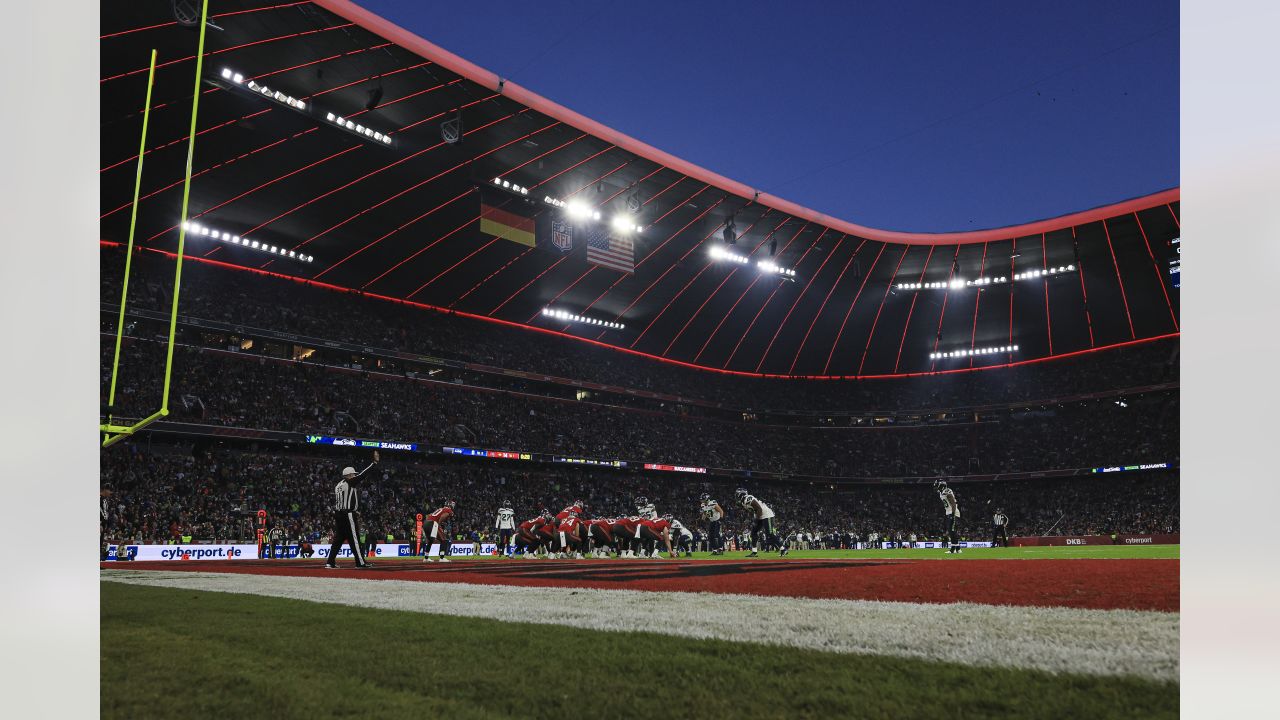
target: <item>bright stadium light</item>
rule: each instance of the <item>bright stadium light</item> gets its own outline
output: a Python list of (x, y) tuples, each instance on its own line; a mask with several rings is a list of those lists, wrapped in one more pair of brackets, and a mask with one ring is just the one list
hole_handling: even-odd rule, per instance
[(310, 263), (314, 261), (314, 256), (300, 254), (295, 251), (242, 237), (226, 231), (205, 226), (201, 223), (187, 220), (181, 223), (182, 229), (190, 234), (209, 238), (238, 246), (288, 257), (304, 262)]
[(1007, 345), (1005, 346), (994, 346), (974, 348), (965, 348), (948, 351), (938, 351), (929, 353), (929, 359), (933, 360), (963, 357), (972, 357), (1003, 354), (1009, 354), (1018, 351), (1018, 345)]
[(1073, 263), (1068, 265), (1029, 270), (1018, 273), (1014, 275), (1014, 280), (1020, 280), (1033, 279), (1056, 275), (1068, 272), (1072, 272), (1076, 269)]
[(625, 233), (638, 232), (639, 228), (632, 221), (631, 217), (624, 215), (615, 215), (611, 221), (611, 226), (615, 229)]
[(794, 277), (796, 273), (794, 269), (784, 268), (769, 260), (762, 260), (757, 262), (757, 267), (763, 272), (779, 275), (785, 277)]
[(544, 307), (540, 314), (545, 316), (574, 323), (578, 323), (603, 327), (610, 329), (620, 330), (625, 329), (625, 324), (614, 321), (606, 321), (594, 318), (584, 316), (556, 308)]
[(716, 260), (724, 260), (734, 262), (740, 264), (749, 264), (749, 258), (737, 254), (729, 250), (718, 244), (712, 244), (709, 249), (709, 253), (712, 258)]
[(567, 203), (566, 211), (572, 217), (580, 219), (585, 219), (591, 217), (592, 211), (589, 206), (579, 200), (574, 200)]

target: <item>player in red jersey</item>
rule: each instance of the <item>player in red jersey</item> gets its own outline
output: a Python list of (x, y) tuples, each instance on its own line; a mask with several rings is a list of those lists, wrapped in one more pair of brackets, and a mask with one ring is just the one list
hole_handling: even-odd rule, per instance
[[(671, 558), (677, 558), (678, 554), (673, 551), (670, 538), (670, 522), (666, 519), (660, 518), (656, 520), (641, 519), (638, 524), (638, 532), (641, 540), (654, 543), (661, 542)], [(656, 550), (651, 553), (650, 557), (656, 558), (660, 557)]]
[(433, 542), (440, 542), (440, 562), (451, 562), (449, 558), (451, 544), (445, 523), (451, 523), (456, 505), (455, 501), (450, 500), (445, 502), (442, 506), (428, 515), (426, 525), (427, 529), (426, 536), (424, 561), (429, 562), (434, 562), (434, 558), (430, 557), (430, 548)]
[(556, 515), (556, 521), (561, 522), (571, 516), (582, 517), (584, 512), (585, 504), (580, 500), (575, 500), (571, 505), (565, 508)]
[(600, 518), (586, 521), (586, 534), (597, 547), (592, 553), (597, 557), (608, 557), (609, 548), (617, 548), (613, 531), (615, 519)]
[(515, 542), (516, 548), (521, 548), (525, 558), (538, 558), (536, 551), (544, 542), (540, 529), (553, 520), (548, 512), (544, 511), (543, 514), (519, 524)]
[(566, 557), (571, 548), (576, 559), (583, 559), (582, 549), (585, 544), (585, 539), (583, 531), (583, 524), (575, 513), (570, 512), (567, 517), (559, 521), (557, 528), (557, 543)]
[(553, 515), (548, 511), (545, 515), (546, 521), (541, 525), (535, 529), (535, 536), (538, 538), (540, 546), (546, 551), (546, 557), (551, 558), (556, 557), (558, 544), (558, 523)]
[(617, 518), (610, 528), (619, 549), (619, 558), (636, 558), (635, 550), (639, 545), (638, 535), (639, 531), (639, 524), (642, 518), (634, 516), (622, 516)]

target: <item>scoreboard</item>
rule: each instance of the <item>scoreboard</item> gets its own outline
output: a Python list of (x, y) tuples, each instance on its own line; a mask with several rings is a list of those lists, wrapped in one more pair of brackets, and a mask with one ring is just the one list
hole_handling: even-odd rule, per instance
[(1180, 237), (1175, 237), (1170, 242), (1169, 275), (1174, 288), (1180, 288)]

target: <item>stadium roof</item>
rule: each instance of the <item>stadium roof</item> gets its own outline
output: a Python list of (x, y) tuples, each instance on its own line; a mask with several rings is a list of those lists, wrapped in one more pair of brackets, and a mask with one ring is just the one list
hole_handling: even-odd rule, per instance
[[(709, 369), (771, 374), (870, 376), (990, 366), (1111, 346), (1178, 333), (1178, 297), (1167, 276), (1171, 239), (1179, 235), (1178, 189), (1020, 226), (958, 233), (906, 233), (862, 227), (769, 195), (646, 145), (500, 78), (345, 0), (305, 2), (226, 2), (211, 6), (200, 98), (189, 217), (212, 231), (315, 258), (311, 263), (189, 232), (187, 254), (560, 333)], [(127, 240), (150, 52), (159, 51), (135, 241), (169, 252), (177, 248), (198, 28), (176, 21), (169, 2), (111, 3), (103, 7), (101, 50), (101, 238)], [(618, 215), (636, 224), (633, 274), (589, 262), (584, 237)], [(567, 214), (545, 198), (582, 204), (601, 219), (572, 219), (574, 246), (566, 253), (553, 246), (551, 221)], [(518, 229), (501, 238), (483, 232), (482, 203), (490, 219), (535, 229), (532, 238)], [(1014, 346), (1019, 350), (941, 359), (931, 353)], [(622, 327), (567, 321), (542, 312), (548, 307)], [(460, 119), (461, 141), (445, 142), (445, 124)], [(760, 261), (795, 270), (794, 278), (760, 269)], [(974, 281), (951, 290), (899, 286)], [(748, 259), (746, 263), (711, 256), (713, 246)], [(327, 119), (330, 114), (360, 126), (360, 135)], [(725, 247), (724, 230), (732, 218), (737, 245)], [(494, 185), (495, 177), (528, 190), (526, 194)]]

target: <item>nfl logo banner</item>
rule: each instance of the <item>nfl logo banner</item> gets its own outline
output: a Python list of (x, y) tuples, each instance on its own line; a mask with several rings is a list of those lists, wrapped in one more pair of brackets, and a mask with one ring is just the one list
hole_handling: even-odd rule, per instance
[(567, 252), (573, 249), (573, 226), (570, 224), (561, 220), (554, 220), (552, 224), (552, 242), (555, 248), (562, 252)]

